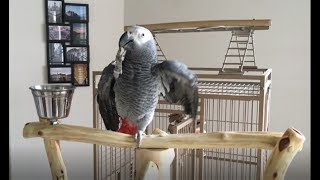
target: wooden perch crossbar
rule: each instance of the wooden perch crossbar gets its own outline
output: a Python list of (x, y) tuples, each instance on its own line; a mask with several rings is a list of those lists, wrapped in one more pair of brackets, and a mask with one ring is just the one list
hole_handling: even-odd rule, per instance
[[(192, 148), (196, 149), (215, 148), (233, 148), (231, 147), (248, 148), (273, 149), (276, 144), (281, 137), (283, 133), (259, 132), (215, 132), (211, 133), (191, 134), (179, 134), (157, 135), (148, 135), (143, 137), (140, 148)], [(92, 128), (70, 125), (61, 124), (55, 125), (51, 125), (41, 122), (33, 122), (26, 124), (23, 130), (23, 136), (26, 138), (39, 137), (59, 140), (74, 141), (108, 146), (117, 147), (128, 147), (135, 148), (136, 144), (132, 135), (128, 135), (126, 134)]]
[[(176, 22), (167, 23), (147, 24), (140, 24), (140, 26), (146, 27), (146, 28), (155, 33), (162, 33), (183, 32), (199, 32), (203, 31), (205, 32), (207, 31), (232, 30), (233, 27), (240, 27), (244, 28), (249, 27), (256, 30), (265, 30), (269, 29), (269, 26), (271, 26), (271, 20), (269, 19), (252, 19), (250, 20), (216, 20), (198, 21)], [(125, 26), (124, 28), (125, 32), (130, 26)], [(186, 30), (188, 31), (183, 31)]]
[[(222, 132), (191, 134), (168, 134), (159, 129), (155, 129), (152, 135), (143, 136), (140, 148), (136, 150), (136, 156), (143, 160), (138, 162), (137, 167), (137, 173), (138, 179), (163, 179), (168, 179), (170, 175), (169, 173), (170, 165), (174, 157), (174, 152), (172, 148), (206, 149), (207, 148), (245, 148), (272, 149), (272, 153), (268, 160), (263, 176), (265, 180), (279, 180), (284, 179), (286, 171), (292, 160), (298, 152), (302, 149), (305, 138), (300, 132), (293, 128), (288, 128), (285, 133), (271, 132)], [(52, 179), (64, 180), (68, 179), (66, 169), (62, 158), (59, 144), (59, 140), (75, 141), (80, 142), (102, 145), (120, 147), (128, 147), (135, 148), (136, 144), (134, 140), (133, 136), (120, 133), (93, 128), (61, 124), (51, 125), (47, 122), (40, 120), (40, 122), (35, 122), (27, 123), (22, 131), (25, 138), (40, 137), (44, 138), (45, 145), (52, 174)]]

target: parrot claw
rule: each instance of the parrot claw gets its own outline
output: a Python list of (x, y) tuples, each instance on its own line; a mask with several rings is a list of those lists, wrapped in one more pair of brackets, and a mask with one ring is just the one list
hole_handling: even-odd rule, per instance
[(135, 135), (135, 139), (137, 144), (137, 148), (139, 148), (141, 144), (141, 140), (143, 135), (144, 135), (146, 134), (142, 131), (140, 130), (139, 129)]

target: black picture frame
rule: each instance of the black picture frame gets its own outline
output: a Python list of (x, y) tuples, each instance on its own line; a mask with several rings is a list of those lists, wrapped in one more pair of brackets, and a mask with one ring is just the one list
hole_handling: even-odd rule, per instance
[(63, 43), (57, 42), (49, 42), (51, 43), (47, 43), (47, 55), (48, 65), (64, 65), (65, 61), (65, 48)]
[(49, 23), (63, 23), (63, 16), (64, 0), (46, 0), (46, 4), (45, 2), (46, 8), (46, 22)]
[(61, 65), (60, 66), (56, 65), (57, 66), (49, 66), (48, 71), (48, 82), (51, 83), (72, 83), (72, 71), (71, 66)]
[(90, 60), (89, 46), (87, 45), (65, 45), (64, 51), (65, 63), (69, 63), (84, 62), (89, 62)]
[(47, 38), (48, 42), (70, 42), (71, 40), (71, 29), (70, 25), (64, 24), (51, 24), (51, 23), (47, 25)]
[(45, 10), (46, 28), (47, 72), (48, 78), (47, 76), (48, 83), (69, 83), (78, 86), (90, 86), (89, 75), (90, 54), (89, 51), (89, 30), (88, 26), (89, 18), (89, 5), (80, 3), (67, 3), (63, 0), (45, 0)]
[(72, 63), (71, 68), (72, 66), (72, 84), (75, 86), (90, 86), (90, 78), (89, 67), (89, 63), (79, 62), (75, 63)]
[(63, 11), (64, 21), (67, 22), (89, 22), (89, 9), (88, 4), (76, 3), (65, 3), (63, 7)]
[(70, 24), (71, 28), (71, 39), (70, 44), (75, 45), (88, 45), (89, 40), (89, 34), (88, 23), (72, 23)]

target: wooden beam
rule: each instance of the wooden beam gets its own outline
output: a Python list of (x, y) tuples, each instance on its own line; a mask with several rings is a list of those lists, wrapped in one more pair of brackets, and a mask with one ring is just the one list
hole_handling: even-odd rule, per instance
[[(176, 29), (197, 28), (202, 28), (219, 27), (223, 26), (224, 27), (265, 27), (267, 30), (271, 24), (271, 20), (269, 19), (255, 19), (251, 20), (217, 20), (197, 21), (176, 22), (167, 23), (147, 24), (141, 24), (139, 25), (145, 27), (151, 31), (155, 31), (170, 30)], [(130, 26), (125, 26), (124, 28), (125, 32)]]
[[(221, 148), (249, 148), (272, 149), (281, 137), (283, 133), (271, 132), (213, 132), (213, 133), (185, 134), (153, 135), (149, 135), (143, 136), (140, 148), (188, 148), (192, 149)], [(125, 134), (93, 128), (69, 125), (59, 124), (54, 126), (39, 122), (32, 122), (26, 124), (23, 130), (23, 136), (26, 138), (39, 137), (60, 140), (72, 141), (96, 144), (114, 147), (128, 147), (135, 148), (136, 144), (133, 136)]]

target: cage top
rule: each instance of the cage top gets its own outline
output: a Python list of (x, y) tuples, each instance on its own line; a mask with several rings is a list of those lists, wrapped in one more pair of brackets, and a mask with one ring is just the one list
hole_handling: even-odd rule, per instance
[(199, 78), (209, 78), (228, 79), (262, 79), (265, 77), (270, 76), (272, 70), (268, 68), (261, 68), (253, 69), (247, 68), (249, 69), (244, 68), (243, 71), (243, 73), (237, 73), (237, 71), (234, 73), (231, 72), (230, 74), (224, 73), (226, 74), (221, 74), (221, 72), (222, 68), (213, 68), (195, 67), (190, 67), (189, 69), (193, 71), (197, 74)]
[[(196, 32), (200, 32), (223, 31), (228, 31), (243, 30), (241, 31), (250, 30), (268, 30), (271, 25), (271, 20), (269, 19), (254, 19), (250, 20), (216, 20), (196, 21), (174, 22), (168, 23), (146, 24), (138, 24), (141, 26), (145, 27), (151, 31), (155, 34), (164, 33), (177, 33)], [(125, 26), (124, 28), (125, 32), (130, 26)]]

